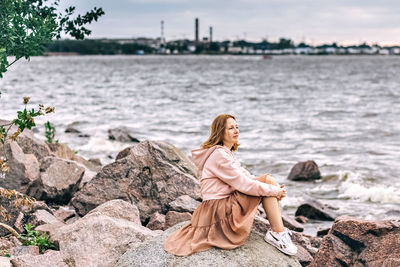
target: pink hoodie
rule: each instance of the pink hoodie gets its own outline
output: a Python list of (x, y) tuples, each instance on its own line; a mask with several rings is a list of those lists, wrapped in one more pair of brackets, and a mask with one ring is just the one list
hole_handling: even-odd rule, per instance
[(278, 186), (266, 184), (253, 179), (254, 177), (247, 170), (240, 166), (232, 151), (223, 146), (217, 145), (207, 149), (198, 149), (192, 150), (192, 159), (202, 173), (200, 181), (201, 185), (201, 192), (203, 200), (220, 199), (228, 197), (232, 192), (236, 190), (248, 195), (257, 196), (277, 196), (279, 190)]

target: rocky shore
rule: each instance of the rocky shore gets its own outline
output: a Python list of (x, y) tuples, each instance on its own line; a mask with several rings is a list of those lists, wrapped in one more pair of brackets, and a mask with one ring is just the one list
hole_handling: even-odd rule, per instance
[[(65, 144), (47, 144), (36, 138), (32, 131), (25, 130), (15, 142), (0, 145), (0, 150), (6, 157), (11, 170), (0, 181), (0, 222), (14, 229), (16, 234), (5, 228), (0, 228), (0, 266), (202, 266), (244, 266), (400, 266), (400, 220), (384, 221), (365, 221), (337, 214), (334, 208), (325, 205), (316, 200), (310, 200), (300, 204), (296, 212), (296, 219), (284, 214), (284, 225), (293, 230), (293, 240), (299, 248), (298, 255), (291, 257), (286, 256), (262, 240), (262, 236), (270, 226), (261, 208), (255, 219), (253, 230), (247, 243), (243, 246), (232, 251), (213, 249), (187, 257), (176, 257), (163, 251), (162, 244), (168, 234), (189, 221), (193, 212), (201, 201), (198, 171), (192, 162), (178, 149), (167, 142), (153, 141), (136, 142), (119, 153), (114, 162), (104, 166), (95, 159), (87, 160), (77, 155)], [(55, 246), (41, 254), (36, 246), (23, 246), (16, 235), (26, 232), (23, 226), (29, 223), (40, 233), (47, 233)], [(304, 182), (320, 178), (320, 173), (314, 161), (296, 163), (287, 179)], [(311, 236), (301, 233), (308, 219), (333, 221), (332, 227), (319, 232), (319, 236)]]

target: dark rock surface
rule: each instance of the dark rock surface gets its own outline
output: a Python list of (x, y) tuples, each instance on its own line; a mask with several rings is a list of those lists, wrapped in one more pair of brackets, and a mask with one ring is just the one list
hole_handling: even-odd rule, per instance
[(373, 267), (388, 266), (400, 266), (400, 221), (366, 221), (353, 218), (346, 216), (341, 216), (336, 219), (328, 234), (323, 239), (320, 247), (314, 258), (314, 260), (310, 266), (369, 266)]
[(284, 226), (291, 230), (299, 232), (303, 232), (304, 230), (304, 226), (298, 222), (294, 219), (284, 214), (282, 214), (282, 218)]
[(310, 200), (312, 199), (308, 200), (304, 203), (299, 206), (296, 211), (295, 216), (304, 216), (311, 219), (333, 221), (339, 216), (336, 212), (336, 211), (329, 207), (316, 200)]
[(108, 132), (108, 136), (110, 140), (115, 140), (121, 142), (134, 142), (136, 143), (141, 142), (138, 139), (132, 136), (131, 135), (129, 131), (130, 130), (125, 127), (118, 127), (120, 128), (109, 129)]
[(287, 179), (295, 181), (307, 181), (316, 180), (321, 178), (321, 175), (317, 164), (313, 161), (309, 160), (310, 161), (300, 162), (298, 163), (293, 166), (287, 178)]

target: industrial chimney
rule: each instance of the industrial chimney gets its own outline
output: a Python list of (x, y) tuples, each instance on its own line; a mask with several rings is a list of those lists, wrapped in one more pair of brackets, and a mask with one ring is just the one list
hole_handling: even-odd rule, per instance
[(195, 20), (195, 42), (198, 43), (199, 41), (199, 21), (197, 17)]

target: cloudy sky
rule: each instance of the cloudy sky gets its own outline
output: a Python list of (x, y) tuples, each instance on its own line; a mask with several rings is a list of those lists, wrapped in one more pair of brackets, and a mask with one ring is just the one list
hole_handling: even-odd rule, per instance
[(198, 16), (200, 25), (200, 37), (208, 36), (209, 27), (213, 26), (213, 40), (230, 40), (245, 39), (253, 41), (260, 41), (264, 39), (275, 41), (281, 37), (290, 38), (297, 43), (303, 41), (312, 44), (328, 43), (335, 41), (341, 44), (367, 43), (394, 44), (400, 44), (400, 0), (382, 0), (378, 1), (362, 0), (256, 0), (116, 0), (87, 0), (83, 1), (73, 0), (61, 0), (62, 6), (73, 5), (77, 7), (78, 12), (82, 13), (95, 6), (103, 8), (106, 13), (99, 21), (89, 27), (93, 32), (91, 37), (96, 38), (104, 37), (109, 38), (156, 37), (160, 36), (160, 21), (165, 20), (165, 36), (167, 40), (187, 38), (194, 39), (194, 19)]

